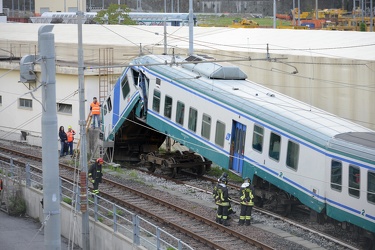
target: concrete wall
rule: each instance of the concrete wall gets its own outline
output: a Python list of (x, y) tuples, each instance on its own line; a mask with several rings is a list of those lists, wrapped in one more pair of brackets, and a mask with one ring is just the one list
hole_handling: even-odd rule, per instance
[[(144, 248), (132, 244), (132, 239), (127, 238), (120, 234), (113, 232), (113, 229), (99, 222), (96, 222), (90, 217), (89, 229), (90, 237), (90, 249), (95, 250), (124, 250), (135, 249), (144, 250)], [(74, 243), (82, 247), (82, 222), (81, 213), (77, 213), (75, 218), (72, 208), (67, 204), (61, 201), (61, 232), (62, 236), (68, 239), (74, 239)], [(23, 185), (22, 190), (27, 206), (27, 214), (31, 217), (37, 219), (42, 222), (44, 219), (42, 206), (40, 202), (42, 199), (43, 195), (42, 191), (34, 188), (27, 188)]]

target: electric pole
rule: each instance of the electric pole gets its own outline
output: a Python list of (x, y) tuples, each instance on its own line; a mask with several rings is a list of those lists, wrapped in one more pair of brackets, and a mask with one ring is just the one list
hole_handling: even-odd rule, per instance
[(58, 147), (56, 141), (51, 139), (56, 137), (58, 133), (57, 122), (56, 95), (56, 84), (55, 77), (56, 73), (55, 58), (54, 36), (51, 32), (54, 26), (52, 25), (44, 25), (39, 28), (38, 33), (38, 46), (41, 69), (42, 91), (42, 156), (43, 178), (43, 201), (44, 227), (44, 244), (47, 249), (53, 249), (57, 250), (61, 249), (61, 230), (59, 180)]

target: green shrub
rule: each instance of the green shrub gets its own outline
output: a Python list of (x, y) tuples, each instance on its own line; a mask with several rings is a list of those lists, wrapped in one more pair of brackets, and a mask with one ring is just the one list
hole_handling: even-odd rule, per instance
[(9, 211), (9, 215), (16, 216), (22, 216), (26, 214), (26, 204), (25, 200), (22, 197), (16, 196), (9, 198), (9, 205), (8, 207)]

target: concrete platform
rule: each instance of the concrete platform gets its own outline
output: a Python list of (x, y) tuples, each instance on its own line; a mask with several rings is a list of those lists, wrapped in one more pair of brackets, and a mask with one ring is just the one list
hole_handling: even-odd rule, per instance
[[(0, 211), (0, 249), (13, 250), (22, 250), (26, 249), (33, 250), (41, 250), (46, 249), (44, 245), (44, 232), (42, 228), (40, 232), (41, 223), (37, 222), (33, 219), (29, 217), (13, 217), (2, 211)], [(61, 249), (68, 249), (68, 244), (68, 240), (62, 237), (61, 238)], [(80, 249), (78, 246), (73, 249)], [(70, 245), (69, 249), (71, 249)]]

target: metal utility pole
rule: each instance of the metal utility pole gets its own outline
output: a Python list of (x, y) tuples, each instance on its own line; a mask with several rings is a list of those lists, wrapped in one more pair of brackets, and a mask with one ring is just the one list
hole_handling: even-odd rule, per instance
[(79, 161), (81, 169), (80, 176), (80, 185), (81, 191), (80, 198), (81, 202), (82, 222), (82, 240), (83, 250), (90, 250), (89, 224), (89, 214), (87, 210), (88, 206), (87, 191), (87, 170), (87, 151), (86, 144), (87, 146), (86, 135), (85, 105), (84, 77), (84, 66), (83, 53), (82, 30), (82, 22), (83, 12), (79, 11), (77, 12), (78, 30), (78, 73), (79, 89), (79, 114), (80, 136), (80, 157)]
[(373, 0), (371, 0), (370, 3), (370, 32), (373, 32)]
[(56, 142), (50, 138), (55, 138), (58, 133), (56, 101), (56, 86), (55, 77), (56, 73), (55, 58), (54, 36), (51, 32), (54, 26), (52, 25), (44, 25), (39, 28), (38, 33), (38, 47), (41, 67), (42, 91), (42, 156), (43, 178), (43, 199), (44, 229), (44, 244), (47, 249), (61, 249), (61, 230), (60, 207), (59, 174), (58, 153), (58, 146)]
[(189, 0), (189, 55), (192, 55), (194, 53), (193, 50), (193, 28), (194, 24), (193, 17), (193, 1), (191, 0)]
[(300, 8), (300, 0), (298, 0), (298, 26), (300, 26), (301, 25), (300, 14), (301, 13)]
[(273, 28), (276, 29), (276, 0), (274, 0), (273, 3)]

